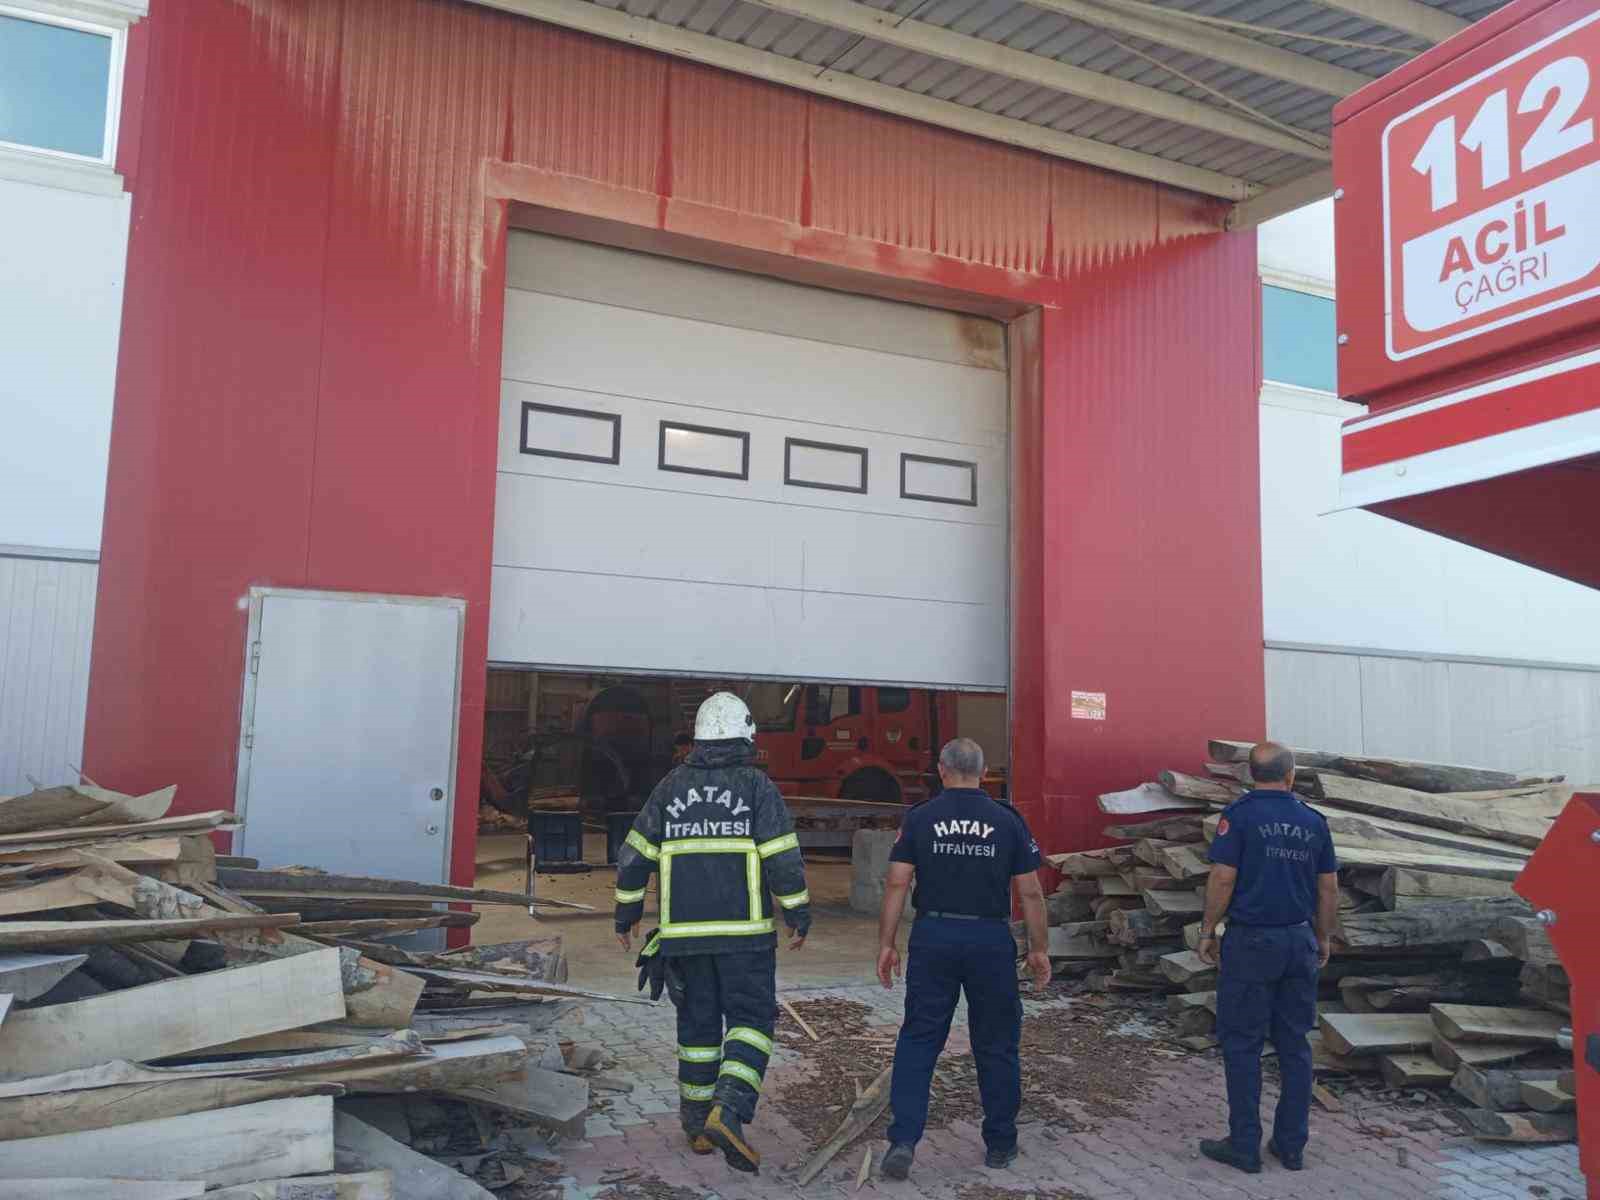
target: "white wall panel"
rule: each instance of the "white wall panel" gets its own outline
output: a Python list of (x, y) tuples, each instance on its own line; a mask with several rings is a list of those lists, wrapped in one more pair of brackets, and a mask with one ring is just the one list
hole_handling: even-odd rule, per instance
[(1268, 649), (1265, 654), (1265, 677), (1269, 736), (1285, 744), (1344, 753), (1361, 753), (1364, 746), (1361, 706), (1362, 685), (1360, 659), (1352, 655), (1292, 653)]
[[(762, 280), (660, 259), (516, 234), (506, 316), (490, 642), (491, 660), (543, 665), (1004, 688), (1006, 681), (1007, 388), (998, 326), (928, 310)], [(529, 454), (523, 427), (526, 405), (594, 413), (596, 429), (618, 422), (617, 457)], [(959, 487), (924, 470), (902, 486), (902, 457), (961, 461)], [(662, 424), (723, 431), (664, 443)], [(847, 449), (785, 456), (793, 440)], [(861, 454), (866, 458), (867, 489), (857, 490)], [(796, 486), (797, 474), (830, 486)]]
[(98, 564), (0, 556), (0, 796), (31, 790), (30, 776), (46, 786), (77, 781), (72, 767), (81, 766), (97, 571)]
[(1263, 594), (1266, 642), (1600, 666), (1600, 592), (1379, 516), (1359, 511), (1330, 513), (1337, 502), (1340, 412), (1288, 406), (1304, 400), (1268, 383), (1261, 411)]
[(1536, 666), (1271, 648), (1266, 652), (1268, 735), (1293, 745), (1339, 752), (1462, 763), (1510, 771), (1565, 774), (1572, 783), (1600, 785), (1600, 670), (1573, 670)]
[(100, 545), (129, 221), (129, 197), (95, 195), (0, 179), (0, 544), (96, 552)]

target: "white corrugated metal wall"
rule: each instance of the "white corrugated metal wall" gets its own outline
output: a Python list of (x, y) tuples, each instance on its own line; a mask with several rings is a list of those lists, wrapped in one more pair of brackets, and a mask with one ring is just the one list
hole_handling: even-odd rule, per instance
[(81, 765), (97, 572), (96, 562), (0, 555), (0, 796), (29, 791), (35, 781), (45, 785), (77, 781), (73, 767)]
[(1560, 773), (1579, 784), (1600, 782), (1600, 671), (1516, 663), (1409, 657), (1331, 649), (1268, 647), (1266, 654), (1266, 687), (1270, 735), (1287, 743), (1337, 752), (1467, 763), (1505, 770)]

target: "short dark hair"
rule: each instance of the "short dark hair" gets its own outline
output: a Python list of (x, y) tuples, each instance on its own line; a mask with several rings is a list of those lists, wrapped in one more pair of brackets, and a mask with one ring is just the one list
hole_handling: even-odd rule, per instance
[(1249, 766), (1252, 779), (1258, 783), (1284, 782), (1294, 772), (1295, 762), (1292, 750), (1275, 742), (1266, 741), (1255, 745), (1249, 753)]

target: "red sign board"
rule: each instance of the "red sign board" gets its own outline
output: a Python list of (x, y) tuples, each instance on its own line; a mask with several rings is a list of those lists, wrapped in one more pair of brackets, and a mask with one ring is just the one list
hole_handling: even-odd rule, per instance
[(1406, 73), (1360, 93), (1336, 112), (1335, 177), (1343, 193), (1337, 211), (1342, 393), (1363, 398), (1600, 319), (1600, 13), (1592, 2), (1543, 3), (1535, 17), (1503, 30), (1473, 30), (1431, 52), (1433, 70)]
[(1386, 353), (1393, 359), (1409, 358), (1600, 294), (1600, 10), (1395, 117), (1383, 133), (1386, 290), (1389, 302)]

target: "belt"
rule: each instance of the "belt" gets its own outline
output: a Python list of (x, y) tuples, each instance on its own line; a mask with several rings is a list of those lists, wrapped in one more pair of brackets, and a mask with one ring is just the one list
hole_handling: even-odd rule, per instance
[(925, 917), (986, 922), (999, 922), (1004, 923), (1007, 919), (1003, 917), (988, 917), (969, 914), (929, 910), (919, 910), (918, 915), (919, 919)]
[(1229, 920), (1227, 924), (1228, 928), (1259, 929), (1290, 929), (1310, 925), (1310, 920), (1304, 920), (1283, 924), (1250, 924)]

